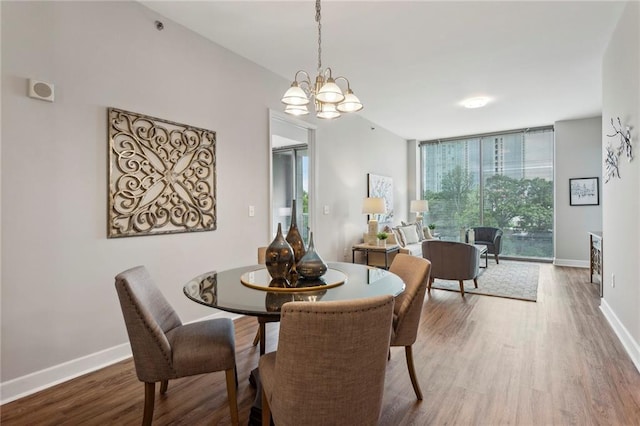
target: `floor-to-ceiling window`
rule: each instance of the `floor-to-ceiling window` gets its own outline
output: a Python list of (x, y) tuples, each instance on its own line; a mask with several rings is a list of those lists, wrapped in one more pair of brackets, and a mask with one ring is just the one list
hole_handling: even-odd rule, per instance
[(500, 227), (504, 231), (502, 252), (503, 256), (535, 258), (553, 258), (553, 147), (554, 135), (552, 127), (539, 128), (421, 142), (421, 181), (423, 198), (429, 200), (429, 212), (425, 217), (426, 222), (435, 225), (435, 231), (442, 239), (459, 241), (467, 228), (478, 226)]

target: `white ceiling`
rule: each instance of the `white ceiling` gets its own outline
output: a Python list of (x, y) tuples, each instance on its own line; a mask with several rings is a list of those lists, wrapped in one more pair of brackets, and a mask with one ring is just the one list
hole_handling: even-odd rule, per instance
[[(569, 1), (430, 2), (422, 1), (326, 1), (322, 2), (322, 63), (332, 68), (334, 74), (348, 77), (353, 90), (366, 107), (358, 114), (404, 138), (423, 140), (553, 124), (554, 121), (596, 116), (601, 113), (601, 69), (603, 52), (625, 5), (619, 2)], [(314, 1), (142, 1), (147, 7), (291, 81), (299, 68), (315, 74), (317, 66), (317, 32)], [(487, 95), (493, 100), (482, 109), (465, 109), (459, 104), (464, 98)], [(283, 83), (283, 94), (289, 84)]]

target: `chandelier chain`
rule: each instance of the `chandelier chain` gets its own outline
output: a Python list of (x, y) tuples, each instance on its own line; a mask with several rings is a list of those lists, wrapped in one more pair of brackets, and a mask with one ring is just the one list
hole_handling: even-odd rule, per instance
[(321, 9), (320, 0), (316, 0), (316, 21), (318, 24), (318, 73), (319, 75), (322, 71), (321, 48)]

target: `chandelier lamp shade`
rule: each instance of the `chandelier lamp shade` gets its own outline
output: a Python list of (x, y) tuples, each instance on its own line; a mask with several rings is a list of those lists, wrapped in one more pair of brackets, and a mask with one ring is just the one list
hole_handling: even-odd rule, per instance
[[(364, 106), (350, 88), (349, 80), (341, 76), (334, 78), (330, 67), (323, 69), (321, 57), (321, 9), (320, 0), (316, 0), (316, 20), (318, 27), (318, 65), (317, 74), (313, 83), (310, 74), (303, 70), (297, 71), (290, 87), (285, 93), (281, 99), (285, 105), (285, 113), (297, 116), (309, 114), (308, 106), (312, 98), (317, 118), (332, 119), (340, 117), (342, 113), (359, 112)], [(345, 82), (346, 90), (341, 89), (336, 82)]]

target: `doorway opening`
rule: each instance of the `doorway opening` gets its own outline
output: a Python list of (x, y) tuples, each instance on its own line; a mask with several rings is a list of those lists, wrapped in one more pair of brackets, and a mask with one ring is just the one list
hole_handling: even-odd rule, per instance
[(275, 234), (280, 223), (284, 233), (290, 225), (292, 217), (292, 200), (296, 200), (296, 222), (304, 242), (308, 244), (309, 229), (313, 228), (313, 196), (315, 195), (313, 173), (313, 142), (315, 134), (315, 128), (308, 123), (283, 116), (271, 110), (270, 119), (270, 135), (271, 153), (270, 158), (271, 180), (271, 222), (271, 239)]

